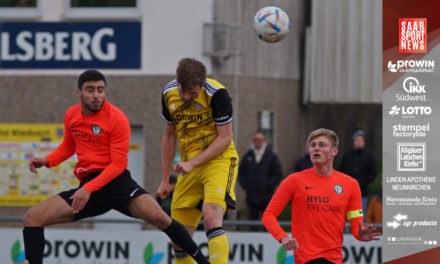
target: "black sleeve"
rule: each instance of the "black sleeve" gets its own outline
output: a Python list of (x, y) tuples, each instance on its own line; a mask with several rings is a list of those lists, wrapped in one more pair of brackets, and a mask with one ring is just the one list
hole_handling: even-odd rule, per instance
[(213, 114), (214, 121), (215, 121), (217, 125), (223, 125), (228, 123), (231, 122), (233, 114), (232, 104), (231, 99), (229, 95), (226, 90), (227, 89), (219, 89), (212, 97), (211, 102), (211, 106)]
[(162, 95), (162, 119), (167, 123), (173, 123), (171, 116), (167, 107), (165, 103), (164, 95)]

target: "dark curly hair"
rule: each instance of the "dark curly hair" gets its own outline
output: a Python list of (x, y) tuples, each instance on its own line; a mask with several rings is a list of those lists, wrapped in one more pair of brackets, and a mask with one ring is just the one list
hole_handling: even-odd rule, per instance
[(106, 85), (106, 80), (104, 75), (100, 72), (96, 70), (87, 70), (81, 74), (78, 79), (78, 89), (81, 90), (84, 83), (84, 82), (89, 81), (100, 81), (102, 80)]

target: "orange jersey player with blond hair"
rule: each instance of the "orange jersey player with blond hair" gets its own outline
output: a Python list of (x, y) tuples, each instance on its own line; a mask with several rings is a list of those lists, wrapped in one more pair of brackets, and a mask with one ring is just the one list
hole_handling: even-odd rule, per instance
[[(372, 226), (365, 227), (362, 223), (363, 219), (361, 194), (358, 182), (354, 179), (333, 169), (333, 161), (338, 151), (338, 137), (332, 130), (324, 129), (319, 129), (312, 132), (308, 139), (310, 146), (310, 157), (313, 164), (312, 168), (290, 175), (282, 182), (265, 211), (262, 220), (263, 224), (276, 240), (280, 242), (286, 250), (294, 250), (295, 264), (342, 264), (342, 251), (343, 235), (346, 219), (350, 221), (352, 233), (357, 240), (364, 241), (378, 240), (379, 235)], [(292, 237), (288, 236), (281, 228), (276, 218), (290, 201), (292, 205), (291, 226)]]

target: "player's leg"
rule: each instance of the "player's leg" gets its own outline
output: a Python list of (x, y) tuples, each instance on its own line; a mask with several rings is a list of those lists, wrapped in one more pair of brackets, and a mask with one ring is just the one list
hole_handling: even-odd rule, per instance
[[(181, 223), (192, 237), (199, 223), (202, 216), (202, 212), (200, 209), (192, 207), (194, 208), (172, 208), (171, 213), (172, 217)], [(190, 256), (180, 247), (176, 243), (172, 243), (173, 248), (175, 257), (174, 264), (190, 264), (194, 263)]]
[(59, 195), (55, 195), (28, 210), (24, 217), (24, 225), (23, 234), (26, 258), (29, 262), (29, 264), (42, 264), (43, 260), (44, 248), (45, 241), (44, 236), (44, 227), (49, 225), (66, 222), (70, 222), (74, 220), (74, 215), (71, 207)]
[[(24, 218), (24, 228), (23, 232), (25, 247), (25, 251), (26, 257), (30, 264), (41, 264), (43, 259), (44, 245), (44, 227), (50, 225), (60, 223), (70, 222), (84, 218), (103, 214), (111, 209), (103, 206), (96, 202), (96, 194), (102, 190), (92, 193), (84, 208), (78, 213), (74, 214), (71, 206), (73, 201), (69, 198), (81, 187), (77, 188), (62, 192), (29, 209)], [(100, 173), (95, 174), (91, 174), (85, 177), (93, 178)]]
[(139, 218), (144, 220), (155, 226), (167, 234), (174, 243), (187, 252), (199, 263), (209, 263), (207, 259), (203, 256), (196, 243), (192, 239), (190, 235), (184, 227), (178, 222), (172, 219), (165, 213), (155, 199), (150, 194), (144, 194), (130, 199), (128, 208), (130, 213), (133, 217)]
[[(203, 185), (200, 179), (200, 166), (184, 176), (179, 176), (176, 186), (174, 190), (171, 208), (171, 217), (182, 224), (191, 236), (194, 234), (195, 230), (199, 223), (203, 213), (201, 212), (203, 199)], [(174, 264), (190, 264), (194, 263), (186, 253), (182, 249), (182, 248), (173, 243), (173, 248), (175, 257)]]
[(221, 264), (228, 263), (229, 255), (229, 246), (226, 234), (223, 228), (223, 217), (227, 207), (235, 208), (235, 197), (234, 188), (238, 171), (238, 160), (235, 156), (228, 159), (221, 157), (207, 163), (203, 171), (204, 187), (204, 194), (203, 215), (205, 223), (205, 229), (208, 240), (209, 255), (211, 263), (216, 264)]
[(229, 246), (226, 234), (223, 228), (223, 217), (225, 212), (223, 207), (217, 204), (213, 203), (204, 203), (203, 208), (203, 215), (205, 227), (206, 235), (208, 239), (208, 244), (210, 260), (212, 264), (228, 263), (229, 250)]

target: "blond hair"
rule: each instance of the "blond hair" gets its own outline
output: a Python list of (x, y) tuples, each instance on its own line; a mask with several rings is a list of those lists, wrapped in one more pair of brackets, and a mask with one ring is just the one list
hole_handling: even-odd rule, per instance
[(339, 140), (337, 135), (333, 130), (322, 128), (320, 128), (310, 133), (308, 140), (309, 143), (314, 139), (320, 136), (324, 136), (328, 138), (336, 148), (339, 144)]

